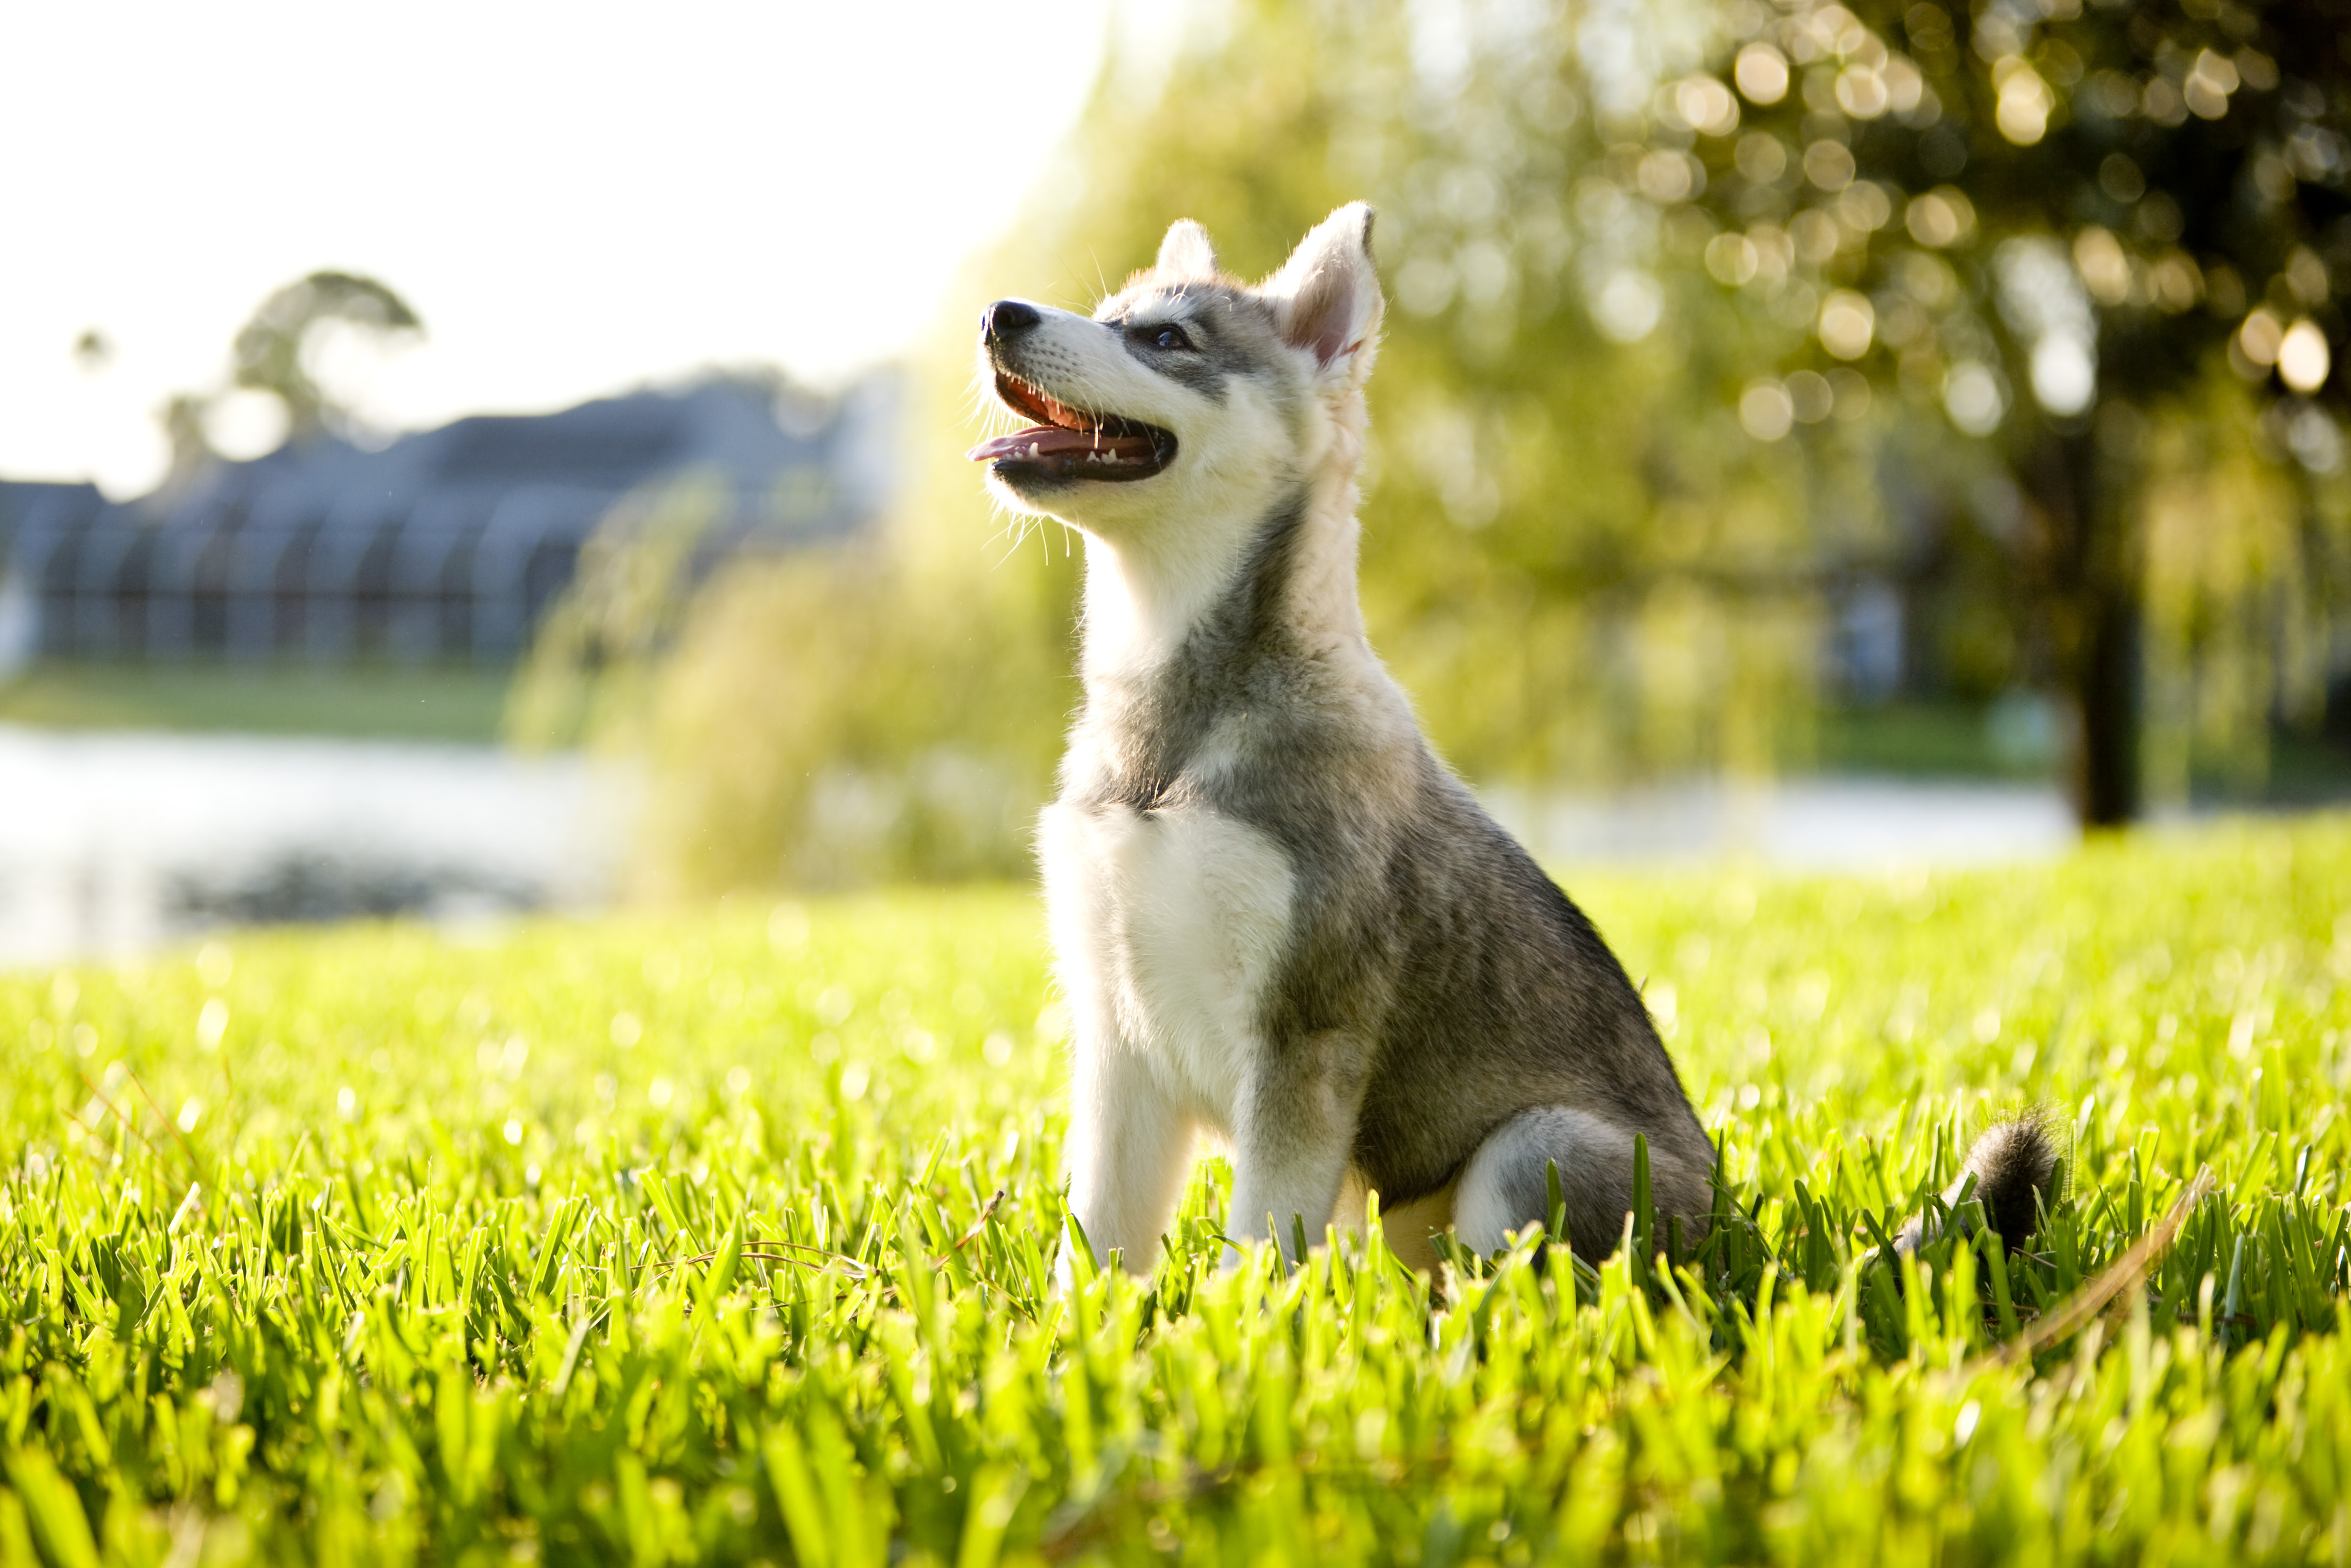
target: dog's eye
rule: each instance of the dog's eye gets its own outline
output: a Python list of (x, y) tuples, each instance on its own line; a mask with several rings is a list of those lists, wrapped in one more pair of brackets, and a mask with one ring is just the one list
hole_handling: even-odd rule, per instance
[(1159, 329), (1150, 336), (1150, 341), (1155, 348), (1164, 350), (1188, 349), (1192, 347), (1191, 341), (1179, 327), (1166, 326)]

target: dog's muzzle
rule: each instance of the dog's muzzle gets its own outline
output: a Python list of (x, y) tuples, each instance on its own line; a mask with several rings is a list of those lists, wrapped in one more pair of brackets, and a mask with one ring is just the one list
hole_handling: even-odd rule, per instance
[(1021, 430), (981, 443), (967, 454), (968, 460), (992, 463), (995, 475), (1016, 486), (1026, 480), (1127, 482), (1150, 477), (1165, 470), (1176, 456), (1177, 443), (1172, 432), (1143, 422), (1082, 410), (1065, 402), (1005, 365), (1007, 352), (1043, 323), (1039, 309), (1018, 299), (1004, 299), (987, 307), (981, 316), (981, 340), (995, 374), (996, 396), (1009, 410), (1036, 423)]

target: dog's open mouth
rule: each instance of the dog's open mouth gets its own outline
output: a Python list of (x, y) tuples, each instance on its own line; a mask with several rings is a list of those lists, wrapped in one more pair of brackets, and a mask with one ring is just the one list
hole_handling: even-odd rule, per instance
[(1040, 423), (1028, 428), (979, 444), (967, 453), (967, 458), (1062, 477), (1129, 482), (1159, 474), (1175, 459), (1177, 443), (1172, 433), (1154, 425), (1108, 415), (1088, 413), (1061, 402), (1036, 386), (998, 369), (995, 380), (996, 393), (1009, 408)]

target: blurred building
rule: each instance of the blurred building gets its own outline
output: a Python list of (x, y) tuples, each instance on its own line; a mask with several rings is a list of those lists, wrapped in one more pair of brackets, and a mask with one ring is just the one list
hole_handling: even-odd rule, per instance
[(216, 464), (146, 498), (110, 504), (89, 485), (0, 484), (0, 672), (31, 659), (510, 661), (525, 648), (537, 622), (571, 580), (581, 546), (621, 499), (690, 476), (716, 481), (726, 501), (698, 545), (700, 570), (738, 550), (778, 550), (854, 532), (882, 508), (896, 399), (893, 379), (877, 375), (836, 399), (816, 400), (768, 377), (723, 377), (599, 401), (545, 416), (474, 416), (371, 451), (326, 437), (249, 462)]

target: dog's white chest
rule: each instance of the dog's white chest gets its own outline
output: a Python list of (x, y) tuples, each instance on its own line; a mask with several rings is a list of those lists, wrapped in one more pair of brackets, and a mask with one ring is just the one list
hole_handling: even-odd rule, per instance
[(1259, 1043), (1261, 1000), (1286, 948), (1293, 889), (1289, 859), (1268, 835), (1206, 807), (1189, 804), (1144, 812), (1117, 805), (1091, 808), (1058, 805), (1046, 811), (1042, 836), (1050, 919), (1061, 979), (1078, 1016), (1078, 1050), (1129, 1050), (1143, 1053), (1170, 1097), (1220, 1131), (1229, 1131)]

